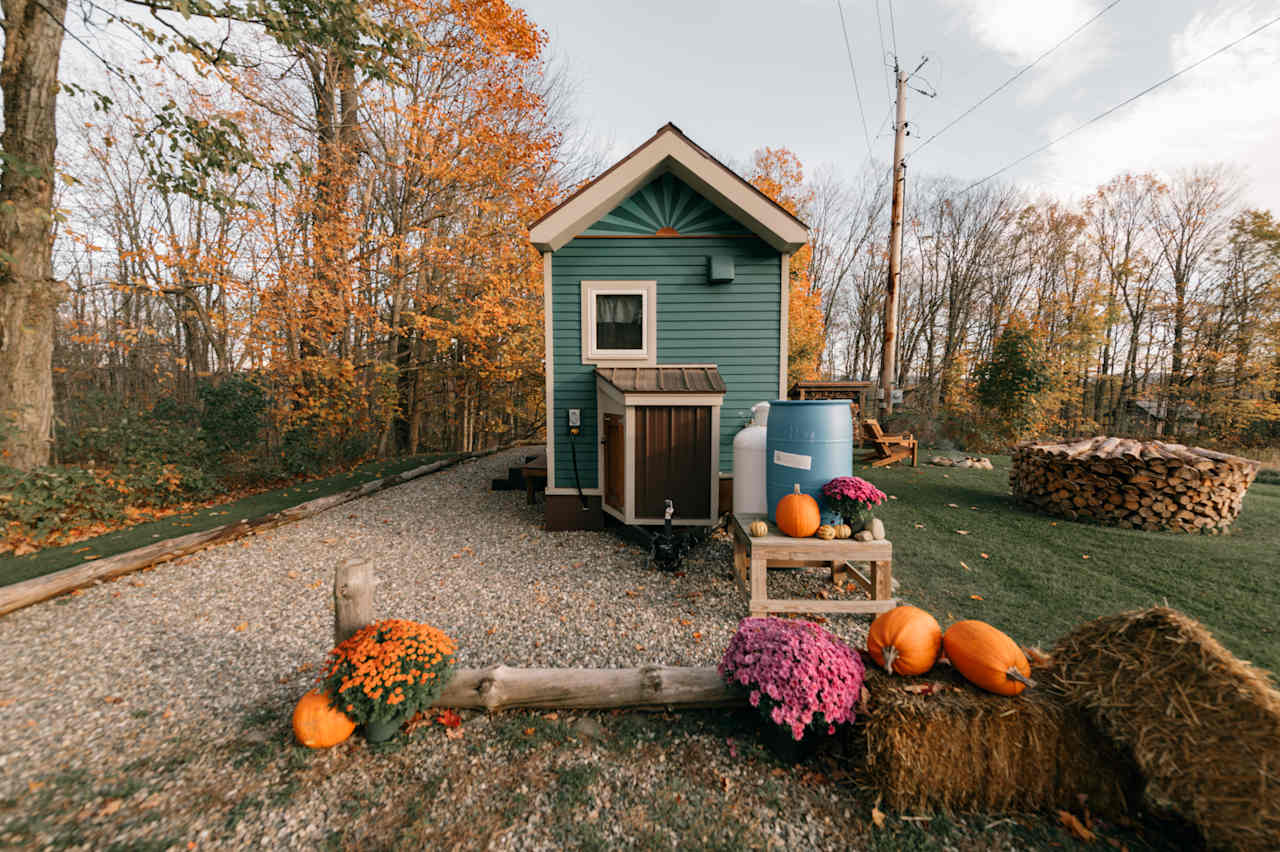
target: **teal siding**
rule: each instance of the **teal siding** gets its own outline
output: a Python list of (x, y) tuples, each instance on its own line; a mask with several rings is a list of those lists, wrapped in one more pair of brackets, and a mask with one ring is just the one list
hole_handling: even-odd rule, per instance
[[(582, 487), (597, 488), (597, 446), (594, 366), (581, 364), (581, 280), (657, 280), (658, 363), (717, 363), (727, 387), (721, 414), (720, 471), (732, 471), (732, 440), (749, 418), (751, 404), (778, 397), (781, 276), (781, 255), (758, 238), (707, 238), (687, 239), (575, 239), (552, 255), (553, 353), (554, 362), (553, 425), (555, 436), (555, 487), (574, 488), (575, 481), (567, 427), (567, 408), (582, 408), (583, 431), (575, 440)], [(733, 256), (737, 278), (728, 284), (707, 284), (707, 257), (712, 254)]]

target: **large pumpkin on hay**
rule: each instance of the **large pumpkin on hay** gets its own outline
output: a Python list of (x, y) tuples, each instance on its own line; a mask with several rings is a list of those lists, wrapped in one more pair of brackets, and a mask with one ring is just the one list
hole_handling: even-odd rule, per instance
[(350, 737), (356, 727), (354, 722), (341, 711), (333, 708), (327, 694), (313, 690), (302, 697), (295, 709), (292, 718), (292, 725), (297, 741), (310, 748), (327, 748), (338, 744)]
[(942, 630), (934, 617), (925, 611), (914, 606), (902, 605), (878, 615), (870, 627), (867, 643), (868, 652), (886, 671), (905, 676), (921, 675), (929, 671), (937, 660), (942, 642)]
[(800, 485), (796, 482), (793, 493), (786, 495), (779, 500), (775, 510), (776, 524), (783, 533), (791, 537), (806, 538), (812, 536), (818, 529), (821, 524), (820, 510), (816, 500), (811, 496), (801, 492)]
[(973, 684), (993, 693), (1009, 696), (1016, 695), (1035, 683), (1030, 678), (1030, 667), (1026, 657), (1016, 643), (1003, 632), (984, 622), (976, 620), (964, 620), (951, 625), (942, 638), (943, 648), (956, 670)]

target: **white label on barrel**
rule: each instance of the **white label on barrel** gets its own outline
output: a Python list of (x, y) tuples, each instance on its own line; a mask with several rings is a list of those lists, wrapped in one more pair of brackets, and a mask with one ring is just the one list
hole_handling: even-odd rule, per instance
[(812, 456), (806, 455), (796, 454), (775, 450), (773, 460), (776, 465), (805, 470), (811, 470)]

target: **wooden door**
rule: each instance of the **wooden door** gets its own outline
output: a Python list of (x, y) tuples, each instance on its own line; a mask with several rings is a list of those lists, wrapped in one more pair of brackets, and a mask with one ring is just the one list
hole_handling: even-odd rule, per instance
[(636, 408), (635, 518), (663, 518), (666, 498), (673, 501), (677, 518), (708, 518), (711, 511), (711, 463), (712, 453), (712, 408), (703, 406), (645, 406)]
[(624, 420), (622, 415), (605, 413), (602, 418), (604, 423), (602, 447), (604, 462), (604, 502), (619, 511), (623, 511), (626, 491)]

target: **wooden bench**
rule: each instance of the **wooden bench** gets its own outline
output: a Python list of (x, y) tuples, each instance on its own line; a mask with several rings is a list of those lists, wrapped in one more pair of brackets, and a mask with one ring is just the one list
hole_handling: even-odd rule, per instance
[[(892, 544), (887, 540), (864, 542), (852, 540), (825, 540), (814, 538), (795, 538), (784, 535), (765, 516), (756, 514), (733, 514), (730, 526), (734, 541), (735, 571), (752, 616), (774, 613), (830, 613), (859, 614), (884, 612), (898, 604), (892, 597)], [(769, 598), (767, 591), (767, 570), (771, 567), (797, 567), (802, 566), (830, 566), (833, 583), (849, 579), (859, 584), (871, 599), (867, 601), (778, 599)], [(747, 531), (752, 522), (764, 520), (768, 526), (768, 535), (752, 538)], [(865, 575), (853, 566), (853, 561), (870, 563), (869, 573)]]
[(885, 434), (876, 419), (864, 419), (862, 423), (863, 434), (872, 445), (872, 467), (881, 467), (910, 458), (913, 467), (917, 465), (918, 442), (909, 432), (893, 435)]

